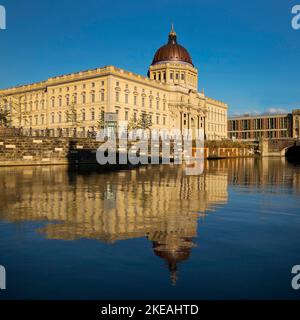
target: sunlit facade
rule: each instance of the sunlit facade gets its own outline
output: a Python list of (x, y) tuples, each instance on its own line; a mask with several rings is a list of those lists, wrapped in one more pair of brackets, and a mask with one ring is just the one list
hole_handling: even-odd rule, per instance
[(227, 104), (208, 97), (202, 92), (198, 92), (198, 71), (194, 66), (188, 51), (177, 43), (177, 36), (173, 29), (169, 34), (168, 43), (157, 50), (148, 72), (148, 77), (132, 73), (113, 66), (108, 66), (50, 78), (46, 81), (0, 90), (0, 97), (2, 101), (10, 109), (12, 121), (11, 126), (21, 127), (35, 135), (44, 134), (46, 130), (52, 136), (64, 135), (69, 136), (75, 133), (79, 136), (86, 136), (88, 132), (95, 131), (100, 127), (105, 113), (116, 113), (118, 121), (126, 121), (137, 122), (142, 115), (146, 115), (151, 121), (151, 128), (178, 129), (204, 129), (206, 138), (210, 140), (226, 139), (227, 135)]

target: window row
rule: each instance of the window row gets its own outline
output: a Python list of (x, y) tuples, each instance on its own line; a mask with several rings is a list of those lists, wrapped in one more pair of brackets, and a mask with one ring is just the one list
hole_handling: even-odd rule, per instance
[[(69, 86), (62, 88), (62, 87), (54, 89), (51, 90), (52, 94), (55, 94), (57, 92), (61, 93), (63, 90), (64, 89), (66, 91), (70, 91), (72, 88), (75, 91), (80, 89), (84, 90), (86, 89), (88, 85), (92, 88), (95, 88), (96, 86), (96, 82), (92, 82), (88, 84), (86, 83), (84, 83), (79, 85)], [(103, 80), (101, 81), (100, 82), (100, 86), (104, 87), (105, 82)]]
[[(77, 104), (84, 104), (88, 102), (93, 103), (95, 103), (96, 99), (96, 92), (92, 91), (89, 96), (89, 100), (87, 99), (88, 95), (84, 92), (82, 94), (78, 95), (79, 94), (68, 95), (68, 94), (64, 96), (65, 97), (60, 96), (56, 98), (55, 97), (51, 97), (51, 107), (53, 108), (56, 106), (61, 107), (64, 105), (68, 106), (72, 104), (76, 105)], [(104, 91), (101, 91), (100, 94), (99, 98), (102, 103), (105, 99), (105, 95)]]

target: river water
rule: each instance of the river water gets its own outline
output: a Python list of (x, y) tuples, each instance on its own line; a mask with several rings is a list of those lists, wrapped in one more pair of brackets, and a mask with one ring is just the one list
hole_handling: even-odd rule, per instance
[(300, 264), (300, 165), (276, 158), (260, 159), (239, 159), (207, 161), (203, 175), (187, 176), (182, 165), (156, 165), (115, 172), (100, 172), (94, 167), (69, 168), (64, 166), (26, 167), (0, 168), (0, 264), (6, 268), (7, 290), (0, 290), (0, 299), (178, 299), (241, 299), (300, 298), (300, 291), (291, 289), (292, 267)]

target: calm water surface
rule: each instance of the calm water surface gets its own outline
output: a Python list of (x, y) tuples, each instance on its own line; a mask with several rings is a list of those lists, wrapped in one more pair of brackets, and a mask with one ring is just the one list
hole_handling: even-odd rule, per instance
[(69, 169), (61, 166), (0, 168), (0, 264), (7, 268), (7, 291), (0, 290), (0, 299), (33, 299), (128, 299), (191, 298), (200, 299), (287, 298), (300, 299), (300, 292), (291, 289), (291, 267), (300, 263), (300, 166), (283, 159), (234, 159), (207, 162), (204, 174), (200, 176), (185, 176), (183, 167), (177, 165), (151, 166), (125, 171), (105, 173), (89, 168)]

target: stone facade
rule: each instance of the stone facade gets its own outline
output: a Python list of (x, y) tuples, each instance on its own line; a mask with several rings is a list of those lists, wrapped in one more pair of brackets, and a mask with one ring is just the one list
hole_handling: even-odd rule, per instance
[(33, 134), (38, 135), (44, 134), (47, 128), (52, 136), (59, 136), (63, 132), (63, 136), (71, 136), (75, 130), (81, 136), (86, 136), (88, 131), (96, 131), (101, 125), (104, 113), (109, 112), (117, 113), (117, 120), (122, 121), (136, 121), (144, 113), (151, 118), (152, 128), (177, 129), (193, 129), (204, 128), (207, 139), (227, 139), (227, 110), (228, 106), (224, 103), (208, 97), (202, 92), (197, 92), (198, 82), (198, 72), (194, 65), (180, 61), (165, 61), (150, 65), (148, 78), (113, 66), (109, 66), (50, 78), (46, 81), (0, 90), (0, 98), (2, 106), (10, 110), (13, 126), (32, 130)]
[[(94, 139), (84, 138), (75, 138), (41, 137), (0, 137), (0, 166), (27, 165), (73, 164), (97, 164), (96, 157), (96, 152), (102, 142), (95, 141)], [(253, 156), (253, 154), (250, 149), (244, 148), (204, 148), (204, 158), (220, 158), (243, 157)], [(128, 143), (129, 148), (132, 143)], [(173, 148), (171, 146), (171, 156), (172, 152)]]

